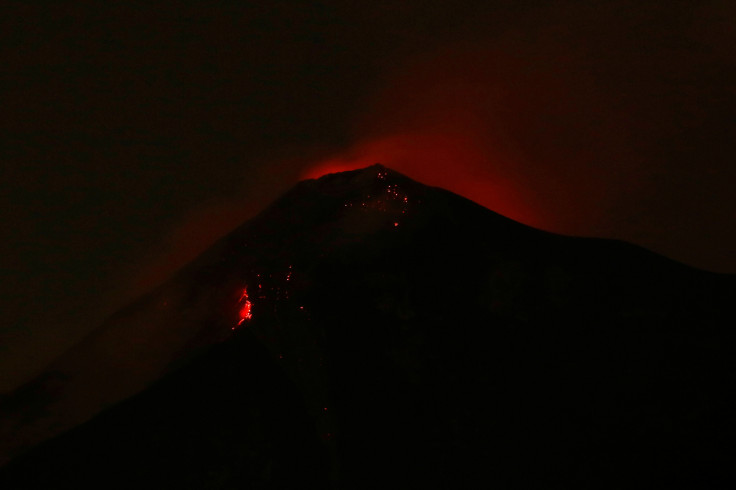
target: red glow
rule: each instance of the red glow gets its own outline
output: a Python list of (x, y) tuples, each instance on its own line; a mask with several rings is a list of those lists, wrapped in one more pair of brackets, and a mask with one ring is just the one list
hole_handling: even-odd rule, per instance
[[(318, 178), (327, 174), (364, 168), (374, 164), (380, 163), (424, 184), (441, 187), (462, 195), (503, 215), (530, 225), (539, 225), (534, 213), (526, 206), (524, 196), (517, 192), (518, 186), (512, 185), (511, 181), (493, 170), (497, 165), (510, 164), (499, 157), (495, 163), (485, 149), (481, 147), (474, 134), (427, 132), (415, 132), (397, 135), (360, 144), (344, 154), (317, 164), (304, 174), (303, 178)], [(391, 189), (387, 192), (408, 203), (408, 196), (400, 196)]]
[(250, 320), (252, 317), (251, 309), (253, 304), (248, 300), (247, 288), (243, 288), (242, 293), (238, 301), (238, 304), (242, 303), (239, 313), (239, 319), (238, 325), (243, 324), (246, 320)]
[[(547, 177), (541, 165), (530, 167), (528, 148), (536, 148), (536, 141), (549, 131), (548, 125), (539, 127), (537, 114), (551, 105), (545, 97), (553, 100), (564, 87), (555, 76), (532, 94), (543, 93), (534, 99), (525, 91), (523, 83), (537, 83), (537, 78), (529, 78), (522, 61), (482, 47), (456, 46), (403, 65), (386, 78), (386, 84), (366, 106), (366, 110), (355, 124), (356, 140), (347, 150), (315, 163), (303, 174), (302, 178), (317, 178), (325, 174), (364, 168), (379, 163), (422, 183), (450, 190), (510, 218), (540, 228), (550, 228), (549, 206), (539, 206), (539, 189), (531, 186), (539, 181), (543, 190), (555, 189), (556, 181)], [(528, 141), (518, 141), (518, 134), (531, 135)], [(540, 155), (540, 161), (553, 154), (551, 150)]]

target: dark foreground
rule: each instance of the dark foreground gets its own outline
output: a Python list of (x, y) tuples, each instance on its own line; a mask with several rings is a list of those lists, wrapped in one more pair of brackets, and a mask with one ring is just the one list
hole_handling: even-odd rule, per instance
[(227, 341), (211, 345), (141, 393), (105, 411), (92, 420), (17, 457), (0, 475), (0, 488), (448, 488), (736, 488), (736, 406), (731, 399), (736, 385), (735, 278), (694, 270), (621, 242), (561, 237), (525, 227), (445, 191), (428, 188), (379, 166), (302, 183), (254, 220), (245, 224), (172, 280), (189, 289), (178, 309), (212, 291), (228, 291), (218, 313), (237, 324), (241, 289), (247, 286), (253, 318), (244, 322)]

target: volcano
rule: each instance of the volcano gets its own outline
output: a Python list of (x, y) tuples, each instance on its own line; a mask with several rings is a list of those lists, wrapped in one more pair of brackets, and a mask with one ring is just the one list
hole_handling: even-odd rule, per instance
[(4, 469), (0, 475), (0, 488), (525, 488), (735, 488), (736, 407), (731, 396), (736, 382), (735, 277), (697, 270), (625, 242), (562, 236), (527, 227), (447, 191), (423, 185), (378, 165), (301, 182), (255, 218), (240, 226), (165, 283), (117, 313), (35, 380), (2, 400)]

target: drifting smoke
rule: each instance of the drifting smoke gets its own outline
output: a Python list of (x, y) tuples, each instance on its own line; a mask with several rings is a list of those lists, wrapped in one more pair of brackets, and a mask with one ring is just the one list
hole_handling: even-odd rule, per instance
[[(713, 270), (734, 270), (729, 246), (734, 235), (724, 225), (732, 208), (723, 206), (734, 175), (729, 163), (732, 152), (733, 125), (724, 120), (722, 104), (734, 102), (725, 79), (713, 84), (707, 73), (721, 73), (734, 57), (702, 29), (705, 7), (690, 25), (684, 25), (679, 13), (660, 8), (627, 11), (605, 2), (595, 9), (562, 7), (545, 11), (545, 24), (537, 16), (518, 28), (487, 38), (455, 43), (410, 59), (384, 77), (384, 83), (356, 121), (355, 145), (307, 168), (304, 178), (381, 163), (426, 184), (444, 187), (524, 224), (565, 234), (616, 238), (634, 242), (695, 266)], [(698, 199), (682, 199), (696, 192)]]

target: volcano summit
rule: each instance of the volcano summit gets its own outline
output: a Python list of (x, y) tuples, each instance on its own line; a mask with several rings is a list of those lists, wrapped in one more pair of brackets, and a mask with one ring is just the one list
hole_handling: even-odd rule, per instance
[(252, 220), (239, 227), (157, 289), (120, 311), (37, 379), (3, 401), (3, 449), (10, 461), (0, 476), (1, 488), (318, 488), (724, 488), (736, 486), (733, 443), (736, 438), (736, 409), (731, 396), (736, 378), (735, 277), (696, 270), (630, 244), (609, 240), (566, 237), (526, 227), (445, 190), (425, 186), (379, 165), (302, 182)]

